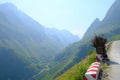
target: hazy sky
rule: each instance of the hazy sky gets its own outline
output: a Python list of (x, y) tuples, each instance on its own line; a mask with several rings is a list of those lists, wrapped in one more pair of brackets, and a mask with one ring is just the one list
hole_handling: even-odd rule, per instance
[(76, 34), (80, 36), (84, 36), (83, 35), (89, 26), (94, 20), (95, 18), (99, 18), (101, 20), (103, 19), (107, 11), (113, 3), (116, 0), (0, 0), (0, 3), (9, 2), (13, 3), (19, 9), (30, 16), (35, 20), (46, 27), (53, 27), (59, 29), (64, 29), (68, 30), (74, 34)]

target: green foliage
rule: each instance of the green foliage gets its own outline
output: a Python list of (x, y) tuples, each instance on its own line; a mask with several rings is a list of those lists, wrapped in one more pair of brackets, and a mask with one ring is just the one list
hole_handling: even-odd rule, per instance
[(93, 52), (93, 50), (89, 50), (88, 53), (90, 56)]
[(118, 34), (114, 36), (113, 35), (112, 40), (120, 40), (120, 34)]
[(55, 80), (83, 80), (84, 79), (84, 75), (86, 71), (90, 65), (91, 63), (95, 61), (95, 55), (96, 55), (94, 51), (93, 53), (84, 59), (79, 63), (74, 66), (63, 74), (56, 78)]
[[(24, 79), (28, 79), (32, 77), (31, 76), (35, 73), (35, 71), (33, 67), (30, 67), (29, 62), (22, 59), (17, 55), (13, 55), (15, 54), (14, 50), (8, 48), (2, 47), (0, 47), (0, 71), (1, 71), (0, 75), (0, 79), (3, 80), (8, 80), (8, 78), (12, 79), (13, 80), (17, 80), (15, 79), (20, 80), (22, 80), (24, 77)], [(25, 74), (28, 73), (30, 74)], [(28, 68), (29, 67), (31, 68)]]

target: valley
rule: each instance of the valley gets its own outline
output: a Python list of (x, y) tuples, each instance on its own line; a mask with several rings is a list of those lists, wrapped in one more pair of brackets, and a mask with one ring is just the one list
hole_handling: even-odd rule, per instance
[(85, 33), (81, 40), (80, 40), (78, 36), (73, 34), (66, 30), (60, 30), (53, 28), (48, 28), (34, 20), (32, 18), (21, 11), (14, 5), (10, 3), (8, 3), (0, 4), (0, 72), (1, 70), (0, 76), (0, 80), (49, 80), (53, 80), (62, 74), (63, 74), (68, 70), (75, 65), (76, 65), (89, 55), (89, 53), (93, 51), (94, 49), (95, 48), (91, 47), (91, 42), (95, 34), (105, 37), (109, 40), (107, 41), (119, 40), (120, 38), (120, 0), (116, 0), (106, 14), (103, 20), (100, 21), (97, 17), (91, 24)]

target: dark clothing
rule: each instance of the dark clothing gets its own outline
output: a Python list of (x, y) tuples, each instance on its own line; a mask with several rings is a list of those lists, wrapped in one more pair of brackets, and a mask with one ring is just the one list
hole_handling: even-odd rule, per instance
[(108, 57), (106, 53), (106, 50), (104, 46), (100, 47), (96, 47), (96, 50), (97, 54), (102, 54), (103, 58), (107, 59)]
[(102, 54), (103, 58), (103, 59), (107, 59), (108, 57), (106, 53), (105, 44), (107, 41), (107, 39), (103, 37), (97, 36), (95, 34), (94, 40), (93, 38), (92, 46), (96, 48), (97, 55), (98, 54)]

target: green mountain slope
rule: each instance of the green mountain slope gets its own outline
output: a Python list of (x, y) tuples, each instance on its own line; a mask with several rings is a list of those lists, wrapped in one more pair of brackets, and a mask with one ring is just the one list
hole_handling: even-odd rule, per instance
[[(48, 65), (52, 65), (51, 64), (55, 56), (56, 55), (57, 55), (60, 50), (66, 46), (80, 39), (78, 37), (71, 34), (70, 32), (66, 31), (65, 32), (57, 30), (51, 31), (54, 29), (50, 29), (50, 30), (46, 28), (42, 25), (37, 22), (30, 17), (25, 14), (18, 9), (13, 5), (10, 3), (3, 3), (5, 4), (0, 4), (0, 62), (0, 73), (0, 80), (33, 80), (33, 79), (35, 75), (42, 72), (43, 74), (46, 69), (48, 69)], [(69, 37), (66, 41), (62, 40), (67, 37)], [(47, 33), (56, 34), (58, 35), (51, 35)], [(68, 40), (71, 39), (71, 41)], [(50, 66), (49, 69), (51, 68)], [(66, 34), (67, 33), (69, 34)], [(64, 34), (66, 35), (63, 35)]]
[(57, 78), (54, 80), (83, 80), (84, 79), (84, 75), (86, 71), (91, 64), (92, 63), (97, 59), (95, 59), (96, 53), (94, 52), (90, 52), (92, 53), (80, 62), (72, 67), (63, 74), (59, 74)]
[(116, 0), (114, 4), (111, 7), (107, 13), (105, 17), (102, 21), (99, 21), (99, 19), (95, 19), (88, 29), (84, 35), (84, 37), (82, 38), (83, 39), (75, 43), (67, 48), (56, 57), (57, 61), (56, 59), (56, 63), (62, 62), (61, 64), (66, 64), (64, 65), (63, 65), (58, 64), (60, 65), (56, 67), (58, 67), (58, 73), (57, 71), (56, 75), (63, 73), (67, 70), (74, 65), (79, 62), (87, 56), (89, 51), (94, 49), (89, 45), (91, 45), (91, 41), (93, 37), (95, 34), (95, 32), (98, 36), (99, 35), (106, 37), (108, 40), (108, 41), (120, 39), (120, 0)]
[(17, 80), (22, 80), (26, 79), (27, 80), (31, 80), (30, 77), (31, 79), (30, 75), (31, 77), (35, 72), (36, 74), (35, 68), (34, 68), (28, 64), (30, 64), (30, 62), (27, 62), (19, 57), (19, 56), (13, 54), (15, 54), (14, 50), (0, 47), (0, 71), (1, 71), (0, 75), (0, 79), (3, 80), (10, 80), (8, 79)]
[[(111, 36), (116, 35), (120, 34), (119, 33), (120, 23), (120, 1), (118, 0), (116, 0), (109, 10), (108, 11), (106, 15), (102, 21), (100, 22), (101, 23), (95, 26), (96, 27), (95, 31), (93, 28), (93, 30), (91, 33), (87, 33), (91, 30), (89, 28), (85, 34), (86, 35), (82, 38), (84, 39), (88, 37), (84, 37), (86, 36), (89, 35), (93, 35), (93, 33), (102, 34), (106, 37), (108, 37), (109, 40), (111, 37)], [(92, 28), (94, 27), (90, 26), (90, 28)]]

